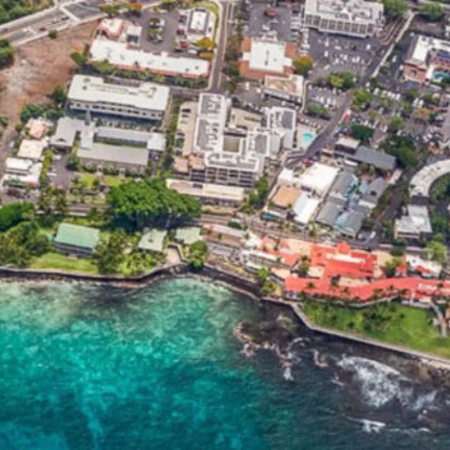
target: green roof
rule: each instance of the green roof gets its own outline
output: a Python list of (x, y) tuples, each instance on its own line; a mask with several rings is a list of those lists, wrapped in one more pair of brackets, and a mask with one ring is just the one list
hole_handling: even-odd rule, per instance
[(55, 243), (94, 250), (99, 240), (99, 230), (97, 229), (66, 223), (61, 223), (58, 228), (58, 232), (54, 240)]
[(161, 230), (154, 229), (150, 230), (144, 230), (144, 233), (137, 247), (142, 250), (146, 250), (156, 252), (163, 252), (164, 248), (164, 240), (167, 234), (167, 230)]
[(187, 245), (190, 245), (197, 241), (202, 239), (201, 234), (201, 228), (199, 227), (185, 227), (183, 228), (178, 228), (176, 231), (175, 239)]

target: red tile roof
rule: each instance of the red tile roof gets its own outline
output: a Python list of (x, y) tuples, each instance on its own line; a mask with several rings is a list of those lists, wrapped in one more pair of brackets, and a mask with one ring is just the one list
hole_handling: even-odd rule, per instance
[(359, 250), (352, 250), (348, 244), (341, 243), (334, 247), (318, 244), (313, 244), (311, 249), (310, 260), (310, 266), (319, 266), (324, 268), (324, 278), (343, 276), (353, 278), (374, 278), (378, 260), (377, 255)]
[(402, 278), (388, 278), (376, 281), (359, 286), (349, 287), (336, 287), (332, 286), (329, 280), (314, 280), (306, 278), (288, 277), (285, 281), (285, 292), (293, 294), (304, 292), (312, 294), (327, 296), (337, 296), (344, 299), (357, 297), (362, 301), (370, 300), (376, 292), (385, 293), (388, 297), (390, 293), (405, 291), (406, 296), (410, 296), (418, 300), (429, 297), (434, 294), (438, 294), (446, 296), (450, 296), (450, 282), (437, 280), (425, 280), (421, 278), (406, 277)]

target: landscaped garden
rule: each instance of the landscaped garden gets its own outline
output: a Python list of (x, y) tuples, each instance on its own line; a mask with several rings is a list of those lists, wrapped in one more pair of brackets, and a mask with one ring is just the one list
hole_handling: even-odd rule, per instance
[(319, 326), (346, 332), (360, 336), (407, 347), (413, 349), (446, 357), (450, 357), (450, 339), (441, 336), (437, 327), (432, 324), (433, 315), (430, 311), (404, 306), (397, 303), (382, 304), (361, 309), (347, 308), (329, 304), (309, 301), (305, 303), (305, 311), (309, 319), (315, 324)]

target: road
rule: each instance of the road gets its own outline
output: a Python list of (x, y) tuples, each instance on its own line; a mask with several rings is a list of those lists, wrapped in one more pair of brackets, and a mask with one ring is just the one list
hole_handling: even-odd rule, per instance
[(0, 38), (5, 38), (10, 40), (13, 45), (18, 46), (39, 38), (46, 36), (50, 30), (62, 30), (103, 16), (99, 9), (99, 5), (103, 3), (103, 0), (61, 0), (56, 2), (55, 6), (46, 10), (24, 17), (0, 26)]

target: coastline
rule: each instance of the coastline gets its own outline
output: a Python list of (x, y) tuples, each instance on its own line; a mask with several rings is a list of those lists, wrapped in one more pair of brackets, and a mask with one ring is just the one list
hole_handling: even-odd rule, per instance
[(199, 272), (192, 272), (186, 263), (181, 263), (159, 268), (137, 276), (113, 276), (93, 275), (52, 270), (21, 269), (0, 267), (0, 281), (7, 282), (20, 282), (27, 281), (31, 282), (53, 280), (53, 281), (84, 282), (99, 285), (107, 285), (124, 288), (130, 288), (147, 287), (157, 282), (169, 279), (188, 277), (214, 282), (227, 287), (234, 292), (245, 295), (256, 301), (290, 308), (300, 323), (313, 333), (324, 335), (330, 338), (347, 341), (361, 345), (370, 346), (385, 351), (396, 353), (408, 359), (413, 359), (433, 370), (450, 372), (450, 359), (429, 353), (419, 351), (403, 346), (367, 338), (349, 333), (318, 326), (312, 323), (303, 311), (299, 303), (277, 298), (261, 296), (259, 285), (252, 281), (232, 273), (226, 272), (214, 266), (207, 265)]

